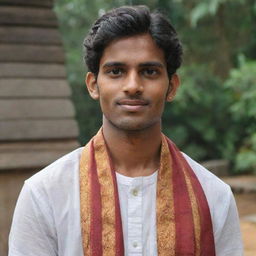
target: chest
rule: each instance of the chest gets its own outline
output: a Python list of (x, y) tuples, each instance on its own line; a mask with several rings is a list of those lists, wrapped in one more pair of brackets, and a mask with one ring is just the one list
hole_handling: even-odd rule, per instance
[(138, 255), (157, 255), (156, 228), (156, 184), (157, 176), (155, 172), (153, 175), (146, 177), (139, 177), (133, 178), (117, 175), (118, 190), (121, 212), (123, 231), (125, 250), (126, 256)]

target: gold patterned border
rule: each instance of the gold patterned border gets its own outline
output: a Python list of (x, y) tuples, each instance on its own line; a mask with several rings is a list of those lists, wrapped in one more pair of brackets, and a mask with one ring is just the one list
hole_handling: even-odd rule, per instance
[(90, 255), (90, 225), (91, 219), (90, 212), (91, 214), (90, 207), (90, 190), (89, 177), (90, 155), (90, 146), (91, 142), (89, 142), (83, 149), (80, 161), (80, 205), (81, 223), (82, 241), (84, 253), (84, 255)]
[(157, 234), (158, 256), (175, 256), (175, 244), (176, 238), (175, 229), (174, 204), (173, 191), (172, 178), (171, 159), (167, 142), (163, 134), (162, 137), (162, 141), (160, 161), (160, 168), (158, 176), (157, 189)]
[(115, 200), (114, 187), (113, 180), (110, 167), (109, 159), (105, 143), (101, 129), (98, 133), (94, 138), (95, 156), (96, 163), (97, 167), (99, 181), (101, 188), (102, 212), (102, 240), (103, 256), (115, 255), (116, 246), (115, 231), (116, 233), (115, 214)]

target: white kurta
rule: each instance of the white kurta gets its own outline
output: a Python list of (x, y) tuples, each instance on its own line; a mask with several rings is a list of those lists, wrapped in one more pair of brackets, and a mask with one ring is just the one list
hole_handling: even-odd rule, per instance
[[(82, 147), (58, 160), (30, 178), (26, 180), (18, 200), (15, 211), (9, 239), (9, 256), (83, 256), (81, 237), (80, 214), (79, 185), (79, 163)], [(156, 195), (157, 171), (150, 176), (132, 178), (117, 174), (117, 179), (119, 194), (126, 256), (157, 256), (156, 229)], [(186, 159), (198, 178), (202, 186), (210, 208), (217, 256), (243, 256), (242, 246), (237, 209), (230, 187), (200, 165), (184, 154)]]

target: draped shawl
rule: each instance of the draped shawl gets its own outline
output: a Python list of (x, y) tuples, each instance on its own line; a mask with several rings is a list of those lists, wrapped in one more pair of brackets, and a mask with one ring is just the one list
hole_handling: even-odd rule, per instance
[[(166, 136), (162, 135), (162, 140), (160, 160), (160, 165), (157, 182), (156, 212), (157, 230), (157, 247), (159, 256), (215, 256), (215, 251), (214, 240), (210, 213), (207, 201), (204, 192), (198, 179), (180, 151), (177, 148)], [(97, 256), (124, 256), (124, 248), (121, 217), (116, 177), (101, 129), (83, 149), (80, 162), (80, 202), (81, 224), (82, 239), (84, 255)]]

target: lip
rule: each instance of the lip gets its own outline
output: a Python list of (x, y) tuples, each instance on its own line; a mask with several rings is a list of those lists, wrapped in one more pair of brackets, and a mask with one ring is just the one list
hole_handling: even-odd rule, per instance
[(122, 99), (117, 102), (118, 105), (124, 109), (130, 112), (136, 112), (144, 108), (148, 105), (148, 102), (146, 100), (134, 99)]

